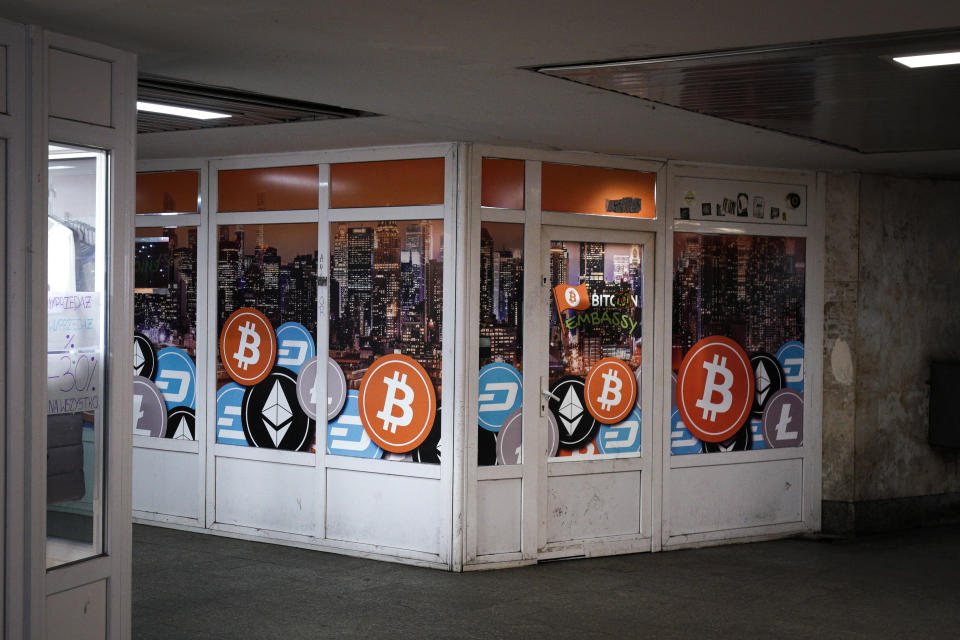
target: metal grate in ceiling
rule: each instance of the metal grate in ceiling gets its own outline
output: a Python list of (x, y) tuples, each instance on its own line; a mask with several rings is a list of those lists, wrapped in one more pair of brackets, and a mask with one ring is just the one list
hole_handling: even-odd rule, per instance
[(202, 109), (231, 114), (231, 118), (206, 121), (139, 111), (137, 119), (138, 133), (148, 133), (211, 128), (272, 124), (299, 121), (353, 118), (379, 115), (374, 113), (329, 105), (270, 96), (233, 89), (195, 84), (179, 80), (149, 76), (141, 76), (138, 82), (138, 100)]
[(625, 61), (542, 67), (534, 69), (540, 73), (716, 117), (829, 143), (867, 153), (960, 149), (960, 133), (956, 113), (960, 98), (960, 66), (909, 69), (891, 60), (893, 56), (960, 50), (960, 28), (943, 31), (888, 35), (737, 50), (694, 53), (667, 57)]

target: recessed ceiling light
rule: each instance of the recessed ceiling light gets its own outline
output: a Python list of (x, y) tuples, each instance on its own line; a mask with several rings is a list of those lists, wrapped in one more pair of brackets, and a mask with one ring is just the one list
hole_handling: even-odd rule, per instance
[(231, 117), (230, 114), (221, 113), (212, 111), (182, 107), (142, 101), (137, 101), (137, 110), (202, 120), (207, 120), (227, 118)]
[(901, 64), (911, 68), (918, 68), (949, 65), (960, 64), (960, 51), (953, 51), (951, 52), (945, 52), (919, 55), (894, 57), (893, 60)]

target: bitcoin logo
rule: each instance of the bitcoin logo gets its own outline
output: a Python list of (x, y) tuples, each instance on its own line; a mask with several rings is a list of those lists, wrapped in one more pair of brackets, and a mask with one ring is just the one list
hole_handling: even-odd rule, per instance
[(683, 423), (692, 435), (704, 442), (719, 443), (729, 440), (747, 421), (754, 401), (755, 383), (755, 372), (746, 353), (737, 343), (727, 337), (711, 336), (698, 341), (684, 357), (679, 370), (676, 393), (678, 409)]
[(418, 447), (427, 437), (432, 429), (437, 408), (436, 395), (433, 385), (427, 373), (421, 365), (410, 357), (398, 353), (379, 357), (370, 365), (361, 382), (359, 398), (361, 422), (370, 438), (385, 451), (396, 453), (405, 453)]
[[(407, 374), (394, 370), (392, 378), (383, 377), (383, 382), (387, 385), (388, 389), (383, 409), (377, 412), (376, 417), (382, 421), (382, 428), (395, 435), (398, 426), (405, 427), (409, 425), (413, 418), (413, 411), (411, 407), (414, 396), (412, 388), (406, 384)], [(394, 407), (399, 407), (401, 412), (400, 416), (395, 416), (393, 411)], [(401, 398), (397, 398), (396, 394), (398, 390), (403, 394)]]
[(566, 289), (565, 296), (567, 304), (572, 307), (576, 307), (580, 302), (580, 298), (579, 294), (576, 289), (571, 287), (571, 288)]
[[(729, 410), (733, 400), (730, 388), (733, 382), (733, 377), (726, 365), (726, 357), (722, 358), (718, 355), (714, 355), (712, 362), (703, 362), (702, 366), (707, 372), (702, 397), (696, 401), (696, 406), (703, 409), (703, 418), (712, 422), (716, 421), (718, 413), (723, 413)], [(720, 393), (721, 399), (719, 403), (713, 402), (714, 393)], [(717, 373), (723, 377), (723, 382), (717, 385), (716, 378)]]
[(592, 368), (585, 381), (585, 391), (587, 410), (598, 421), (604, 424), (615, 424), (625, 419), (635, 406), (638, 386), (635, 375), (630, 365), (616, 358), (609, 357), (601, 360)]
[(251, 308), (241, 308), (233, 313), (224, 324), (220, 336), (220, 359), (227, 373), (236, 383), (246, 386), (253, 386), (266, 378), (273, 366), (277, 355), (276, 335), (270, 322), (261, 312)]
[(242, 326), (238, 328), (241, 335), (240, 341), (237, 352), (232, 357), (237, 361), (237, 365), (245, 372), (251, 364), (256, 364), (260, 358), (259, 346), (261, 341), (260, 337), (253, 324), (249, 320)]

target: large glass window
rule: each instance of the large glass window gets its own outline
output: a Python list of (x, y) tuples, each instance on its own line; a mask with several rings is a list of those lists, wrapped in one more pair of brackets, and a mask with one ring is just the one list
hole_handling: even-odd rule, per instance
[(47, 567), (53, 567), (102, 553), (105, 408), (105, 345), (107, 310), (106, 277), (108, 226), (107, 152), (51, 143), (49, 150), (47, 242), (48, 246), (47, 355)]
[(135, 252), (134, 329), (133, 361), (134, 377), (134, 434), (183, 440), (196, 440), (197, 378), (196, 360), (197, 276), (197, 227), (141, 227), (136, 230)]
[(674, 387), (670, 439), (672, 455), (724, 452), (800, 446), (803, 442), (802, 419), (804, 343), (805, 239), (792, 237), (674, 233), (673, 337), (672, 356)]
[(296, 451), (310, 451), (315, 438), (315, 421), (304, 405), (313, 388), (312, 380), (303, 388), (304, 373), (316, 365), (317, 289), (317, 223), (291, 224), (219, 225), (218, 230), (216, 281), (219, 346), (216, 371), (217, 385), (217, 443)]
[(331, 259), (329, 349), (330, 360), (327, 364), (328, 410), (327, 450), (329, 454), (433, 463), (440, 463), (440, 415), (443, 314), (443, 222), (438, 220), (388, 221), (332, 223), (330, 229)]
[(557, 457), (626, 454), (639, 454), (641, 450), (641, 407), (640, 376), (642, 357), (643, 247), (639, 245), (593, 242), (551, 241), (549, 261), (554, 303), (551, 307), (549, 330), (549, 405), (556, 445), (549, 454)]
[(478, 397), (478, 465), (517, 465), (521, 462), (522, 436), (523, 253), (523, 224), (484, 222), (481, 226), (480, 251), (479, 350)]

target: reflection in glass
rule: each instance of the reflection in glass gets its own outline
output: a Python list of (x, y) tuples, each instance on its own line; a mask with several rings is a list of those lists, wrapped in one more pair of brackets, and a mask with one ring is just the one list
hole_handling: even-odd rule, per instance
[(105, 368), (104, 364), (106, 311), (107, 152), (50, 144), (49, 152), (47, 240), (48, 244), (47, 425), (47, 568), (98, 555), (102, 550), (103, 511), (102, 505)]

